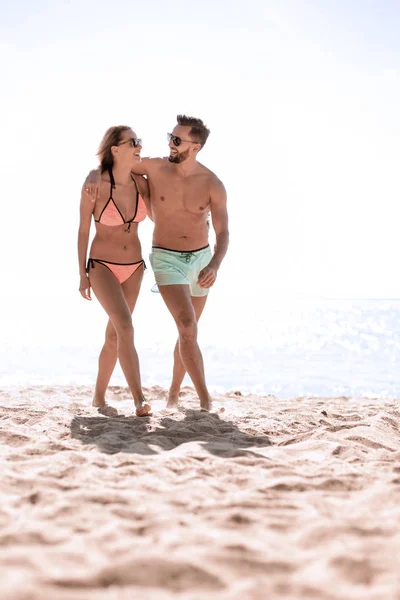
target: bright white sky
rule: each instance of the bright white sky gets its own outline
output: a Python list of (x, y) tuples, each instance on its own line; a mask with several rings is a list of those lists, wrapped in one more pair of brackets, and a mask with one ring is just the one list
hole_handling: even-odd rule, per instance
[[(2, 194), (2, 268), (12, 312), (53, 311), (56, 323), (58, 311), (73, 319), (89, 314), (78, 297), (78, 268), (76, 250), (79, 197), (83, 177), (96, 163), (95, 153), (102, 135), (110, 125), (129, 124), (144, 141), (143, 155), (164, 155), (167, 151), (166, 132), (173, 128), (177, 112), (203, 118), (213, 132), (198, 158), (219, 175), (228, 190), (231, 244), (215, 294), (237, 314), (277, 292), (295, 302), (298, 295), (353, 297), (400, 297), (398, 259), (400, 92), (400, 3), (396, 0), (217, 0), (190, 1), (82, 0), (16, 0), (0, 5), (1, 98), (0, 103)], [(151, 224), (142, 226), (141, 236), (145, 258), (150, 250)], [(146, 294), (153, 277), (147, 275)]]

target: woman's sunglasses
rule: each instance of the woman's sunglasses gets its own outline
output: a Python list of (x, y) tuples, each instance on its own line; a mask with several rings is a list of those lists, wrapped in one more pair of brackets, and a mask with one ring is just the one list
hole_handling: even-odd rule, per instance
[(118, 144), (119, 146), (124, 144), (128, 143), (132, 146), (131, 147), (137, 148), (138, 146), (142, 146), (142, 139), (133, 137), (125, 141)]
[(172, 141), (175, 147), (176, 146), (177, 147), (181, 145), (182, 142), (193, 143), (195, 144), (198, 143), (191, 140), (184, 140), (177, 136), (170, 134), (172, 133), (167, 133), (167, 136), (168, 142)]

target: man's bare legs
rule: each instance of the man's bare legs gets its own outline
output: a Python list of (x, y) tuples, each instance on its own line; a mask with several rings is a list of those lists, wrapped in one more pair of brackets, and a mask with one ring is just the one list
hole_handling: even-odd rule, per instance
[(150, 411), (150, 407), (146, 403), (142, 392), (138, 357), (134, 345), (134, 336), (131, 313), (123, 292), (122, 288), (113, 274), (103, 265), (96, 263), (96, 267), (90, 271), (90, 283), (97, 298), (107, 313), (116, 332), (117, 340), (117, 354), (123, 371), (134, 400), (136, 408), (136, 414), (139, 416), (145, 416)]
[[(117, 343), (117, 333), (110, 319), (106, 327), (105, 342), (100, 353), (98, 364), (99, 366), (92, 406), (101, 407), (107, 406), (105, 397), (108, 386), (118, 358)], [(144, 269), (140, 266), (122, 285), (123, 293), (131, 315), (135, 307), (143, 277)]]
[[(186, 370), (181, 359), (179, 345), (179, 336), (174, 349), (174, 358), (173, 375), (168, 397), (167, 408), (174, 408), (178, 406), (180, 388), (186, 372)], [(208, 296), (196, 297), (191, 296), (191, 300), (195, 313), (197, 324), (204, 309)]]
[(182, 362), (185, 369), (191, 378), (200, 400), (200, 407), (205, 410), (210, 410), (211, 406), (211, 399), (207, 389), (205, 380), (203, 360), (201, 352), (197, 342), (197, 321), (195, 312), (190, 295), (190, 290), (188, 285), (166, 285), (159, 286), (159, 290), (167, 307), (171, 313), (177, 325), (179, 336), (179, 349)]

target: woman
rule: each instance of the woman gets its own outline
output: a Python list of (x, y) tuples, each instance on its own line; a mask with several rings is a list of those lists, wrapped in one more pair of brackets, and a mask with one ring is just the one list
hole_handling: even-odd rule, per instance
[[(134, 345), (134, 334), (131, 315), (136, 303), (145, 267), (138, 235), (138, 223), (144, 219), (150, 209), (148, 183), (143, 177), (131, 175), (131, 167), (140, 160), (141, 142), (131, 128), (126, 126), (117, 126), (107, 129), (99, 148), (100, 167), (101, 177), (95, 201), (90, 197), (88, 187), (82, 189), (80, 209), (80, 223), (78, 241), (78, 252), (80, 275), (79, 291), (85, 299), (91, 300), (91, 287), (109, 317), (104, 344), (99, 357), (99, 367), (94, 397), (92, 404), (101, 412), (111, 416), (119, 413), (107, 404), (105, 398), (106, 390), (118, 358), (134, 400), (137, 417), (150, 415), (151, 407), (146, 403), (142, 392), (138, 358)], [(92, 214), (96, 225), (96, 234), (92, 243), (86, 267), (86, 261), (90, 227)]]

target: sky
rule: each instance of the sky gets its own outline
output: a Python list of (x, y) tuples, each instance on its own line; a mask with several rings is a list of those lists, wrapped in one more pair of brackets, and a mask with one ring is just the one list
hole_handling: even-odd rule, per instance
[[(400, 3), (387, 0), (272, 0), (177, 2), (121, 0), (17, 1), (0, 5), (0, 64), (1, 72), (0, 123), (3, 143), (0, 151), (3, 203), (2, 244), (5, 320), (19, 324), (20, 335), (44, 335), (43, 318), (58, 321), (60, 313), (77, 324), (71, 335), (99, 310), (85, 307), (77, 291), (79, 279), (76, 246), (80, 191), (85, 174), (97, 164), (95, 153), (105, 131), (110, 125), (129, 124), (144, 141), (143, 156), (161, 156), (167, 153), (166, 133), (174, 127), (177, 112), (203, 118), (212, 132), (198, 159), (216, 173), (227, 188), (231, 243), (214, 291), (211, 324), (228, 301), (234, 316), (248, 313), (274, 296), (294, 303), (303, 297), (366, 298), (400, 298), (398, 258), (400, 93)], [(151, 247), (151, 223), (144, 223), (139, 230), (145, 259)], [(145, 293), (142, 300), (144, 312), (157, 301)], [(151, 308), (154, 324), (165, 316)], [(150, 272), (143, 283), (147, 291), (153, 283)]]

